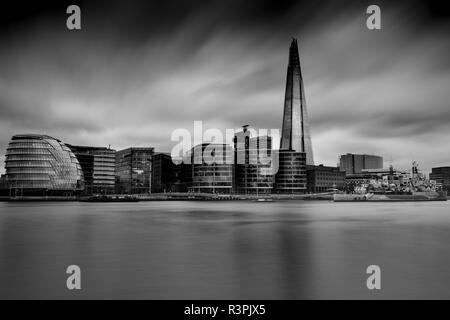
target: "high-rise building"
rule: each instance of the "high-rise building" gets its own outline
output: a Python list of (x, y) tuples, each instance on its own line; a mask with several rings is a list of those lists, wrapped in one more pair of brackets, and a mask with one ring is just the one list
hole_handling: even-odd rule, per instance
[(361, 154), (354, 154), (348, 153), (344, 155), (341, 155), (339, 159), (339, 166), (340, 170), (346, 172), (346, 175), (359, 174), (361, 173), (363, 169), (379, 169), (383, 168), (383, 159), (381, 156)]
[(83, 173), (80, 165), (76, 157), (68, 146), (59, 140), (46, 135), (30, 134), (21, 134), (13, 136), (8, 146), (5, 159), (6, 179), (12, 196), (21, 196), (25, 195), (36, 196), (59, 195), (73, 195), (84, 188), (84, 182)]
[(289, 57), (289, 61), (287, 71), (286, 86), (283, 118), (282, 133), (280, 149), (291, 150), (297, 152), (302, 152), (306, 153), (306, 161), (307, 165), (314, 165), (314, 161), (310, 134), (304, 86), (303, 81), (298, 50), (297, 40), (293, 39), (290, 46)]
[(85, 194), (110, 194), (115, 192), (115, 169), (116, 163), (115, 159), (116, 155), (116, 150), (104, 147), (82, 146), (68, 145), (77, 158), (83, 171), (85, 182)]
[(447, 192), (450, 196), (450, 166), (445, 166), (447, 167), (438, 167), (432, 168), (432, 172), (430, 174), (430, 180), (435, 180), (437, 184), (440, 184), (444, 190), (447, 190)]
[(151, 185), (152, 181), (152, 161), (154, 152), (154, 148), (150, 147), (132, 147), (116, 152), (116, 189), (117, 193), (134, 194), (150, 193), (152, 189)]
[(314, 165), (313, 155), (306, 104), (304, 85), (301, 71), (297, 40), (293, 39), (290, 46), (286, 83), (281, 141), (278, 156), (278, 171), (275, 176), (275, 193), (299, 194), (306, 192), (306, 165)]
[(244, 194), (271, 194), (273, 186), (273, 179), (271, 158), (272, 152), (272, 139), (268, 136), (263, 136), (251, 137), (245, 125), (242, 131), (237, 133), (234, 138), (235, 157), (234, 182), (234, 189), (235, 193)]

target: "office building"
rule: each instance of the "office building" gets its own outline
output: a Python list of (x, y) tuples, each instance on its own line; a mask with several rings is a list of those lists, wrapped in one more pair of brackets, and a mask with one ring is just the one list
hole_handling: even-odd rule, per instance
[(1, 174), (0, 177), (0, 189), (7, 189), (8, 187), (7, 183), (6, 176), (5, 174)]
[(68, 145), (77, 158), (83, 171), (85, 186), (85, 190), (84, 194), (90, 195), (95, 194), (111, 194), (115, 192), (115, 171), (116, 161), (115, 163), (116, 150), (104, 147), (82, 146)]
[(299, 57), (297, 40), (293, 39), (290, 46), (286, 83), (282, 129), (282, 134), (280, 144), (280, 150), (276, 151), (278, 155), (278, 171), (275, 176), (275, 187), (274, 192), (281, 194), (301, 194), (306, 192), (306, 165), (314, 165), (313, 155), (306, 104), (305, 93)]
[(443, 188), (444, 191), (445, 189), (450, 196), (450, 166), (446, 166), (444, 167), (438, 167), (432, 168), (432, 172), (430, 174), (430, 180), (433, 180)]
[(271, 159), (272, 151), (272, 139), (268, 136), (251, 137), (245, 125), (242, 131), (237, 133), (234, 138), (235, 155), (234, 182), (234, 192), (240, 194), (268, 194), (272, 193), (274, 176), (273, 178)]
[(347, 174), (345, 175), (360, 174), (363, 169), (378, 169), (383, 168), (383, 159), (381, 156), (361, 154), (354, 154), (348, 153), (344, 155), (341, 155), (339, 159), (339, 166), (340, 170), (345, 172)]
[(8, 197), (9, 195), (9, 188), (7, 182), (6, 175), (2, 174), (1, 176), (0, 174), (0, 197)]
[(170, 154), (164, 153), (155, 153), (152, 158), (152, 180), (151, 187), (152, 193), (157, 193), (172, 192), (172, 187), (178, 179), (177, 173), (176, 166), (173, 162)]
[(231, 146), (223, 144), (211, 144), (206, 143), (195, 146), (191, 150), (191, 155), (192, 181), (189, 188), (190, 191), (198, 193), (206, 193), (231, 194), (233, 186), (233, 150)]
[(116, 152), (116, 192), (123, 194), (137, 194), (150, 193), (152, 189), (152, 160), (154, 152), (154, 148), (150, 147), (132, 147)]
[(344, 190), (345, 186), (345, 172), (341, 171), (336, 167), (325, 166), (321, 164), (317, 166), (307, 166), (307, 192), (312, 193), (320, 193), (330, 191), (334, 189)]
[(306, 154), (306, 165), (314, 165), (312, 146), (309, 128), (309, 124), (303, 80), (300, 63), (297, 40), (293, 39), (290, 46), (288, 67), (287, 72), (284, 108), (281, 140), (280, 149), (291, 150), (297, 152), (302, 152)]

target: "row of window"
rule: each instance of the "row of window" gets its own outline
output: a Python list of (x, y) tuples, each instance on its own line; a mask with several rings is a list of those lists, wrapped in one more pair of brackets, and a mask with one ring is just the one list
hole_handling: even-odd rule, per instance
[(16, 149), (7, 149), (6, 156), (12, 155), (29, 154), (39, 154), (48, 155), (52, 153), (46, 148), (25, 149), (18, 148)]
[(26, 161), (14, 162), (10, 162), (6, 161), (5, 169), (16, 167), (52, 167), (50, 163), (47, 161)]
[(34, 181), (49, 181), (50, 179), (50, 175), (45, 173), (41, 174), (23, 173), (25, 174), (9, 174), (8, 172), (8, 180), (11, 181), (20, 180), (24, 180), (29, 181), (27, 180)]

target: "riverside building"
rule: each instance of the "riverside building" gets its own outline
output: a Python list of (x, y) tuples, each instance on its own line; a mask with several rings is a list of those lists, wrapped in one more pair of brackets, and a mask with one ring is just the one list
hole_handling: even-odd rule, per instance
[(282, 133), (279, 152), (278, 153), (278, 171), (275, 176), (275, 193), (286, 194), (302, 194), (306, 192), (306, 165), (314, 165), (313, 153), (309, 128), (309, 124), (303, 80), (300, 63), (297, 40), (293, 39), (290, 46), (287, 73), (283, 116)]
[(432, 168), (432, 172), (430, 174), (430, 180), (434, 180), (438, 184), (445, 190), (446, 190), (448, 195), (450, 195), (450, 166), (446, 166), (448, 167), (438, 167)]
[(196, 146), (190, 150), (192, 175), (192, 180), (189, 188), (190, 192), (203, 193), (232, 194), (233, 185), (233, 151), (231, 146), (224, 144), (213, 144), (203, 143)]
[(250, 137), (249, 131), (247, 130), (247, 126), (244, 126), (243, 131), (237, 133), (234, 138), (235, 157), (234, 161), (235, 165), (234, 180), (234, 192), (240, 194), (268, 194), (272, 193), (274, 178), (272, 172), (272, 165), (271, 161), (272, 151), (272, 141), (271, 137), (267, 136)]
[(116, 150), (104, 147), (82, 146), (68, 145), (77, 158), (83, 171), (85, 186), (84, 194), (90, 195), (95, 194), (111, 194), (115, 192), (115, 169), (116, 163), (115, 159), (116, 155)]
[(312, 193), (318, 193), (330, 191), (334, 189), (344, 190), (345, 186), (345, 172), (340, 171), (338, 167), (323, 166), (322, 164), (317, 166), (307, 166), (307, 192)]
[(6, 171), (5, 176), (11, 197), (28, 196), (37, 196), (41, 197), (50, 196), (72, 196), (84, 189), (84, 179), (81, 167), (76, 157), (69, 147), (61, 141), (52, 137), (46, 135), (32, 134), (20, 134), (12, 137), (7, 149), (5, 160), (5, 167)]
[(339, 166), (340, 170), (345, 172), (347, 176), (357, 174), (361, 174), (364, 169), (383, 169), (383, 157), (375, 155), (359, 154), (354, 154), (348, 153), (339, 157)]
[(154, 147), (132, 147), (116, 152), (116, 192), (123, 194), (138, 194), (151, 193), (152, 187), (152, 163), (154, 151)]

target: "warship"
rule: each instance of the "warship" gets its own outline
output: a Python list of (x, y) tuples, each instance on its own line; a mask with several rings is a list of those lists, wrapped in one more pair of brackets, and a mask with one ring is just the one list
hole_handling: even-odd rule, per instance
[(387, 175), (378, 176), (366, 182), (357, 185), (351, 193), (337, 193), (333, 195), (333, 202), (351, 202), (358, 201), (362, 202), (377, 201), (447, 201), (447, 192), (442, 190), (442, 186), (437, 185), (435, 181), (427, 179), (419, 170), (417, 162), (413, 162), (410, 175), (405, 177), (395, 177), (393, 167), (391, 166)]

